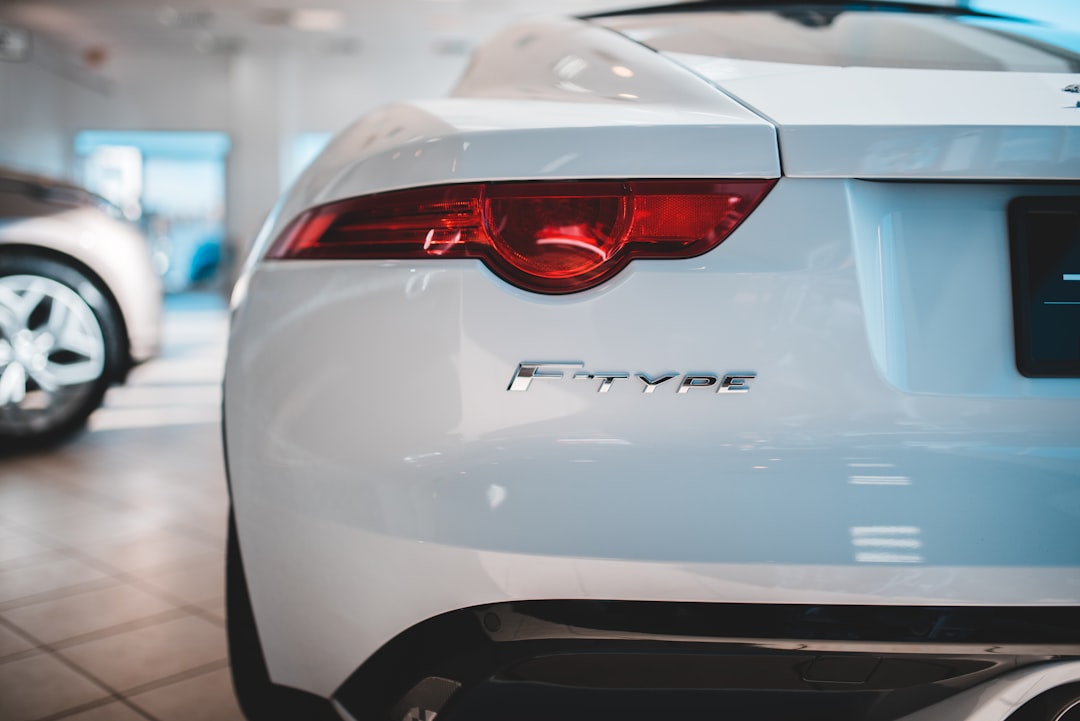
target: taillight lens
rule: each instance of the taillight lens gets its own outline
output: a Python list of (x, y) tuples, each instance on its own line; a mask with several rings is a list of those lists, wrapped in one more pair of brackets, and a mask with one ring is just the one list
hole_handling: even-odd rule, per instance
[(769, 179), (740, 181), (635, 181), (519, 182), (453, 185), (384, 193), (345, 200), (310, 209), (294, 219), (267, 252), (268, 259), (391, 259), (478, 258), (502, 279), (527, 290), (545, 293), (571, 293), (590, 288), (615, 275), (633, 259), (678, 259), (694, 257), (713, 249), (747, 217), (777, 181)]

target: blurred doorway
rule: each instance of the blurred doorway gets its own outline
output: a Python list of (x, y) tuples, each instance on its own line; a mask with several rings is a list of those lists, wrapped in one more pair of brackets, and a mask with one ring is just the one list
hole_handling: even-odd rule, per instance
[(229, 276), (230, 255), (225, 230), (226, 194), (225, 177), (227, 156), (231, 147), (229, 135), (219, 132), (124, 131), (86, 130), (77, 134), (75, 141), (76, 169), (81, 183), (119, 208), (128, 219), (140, 225), (150, 242), (155, 264), (167, 292), (174, 293), (200, 287), (214, 287)]

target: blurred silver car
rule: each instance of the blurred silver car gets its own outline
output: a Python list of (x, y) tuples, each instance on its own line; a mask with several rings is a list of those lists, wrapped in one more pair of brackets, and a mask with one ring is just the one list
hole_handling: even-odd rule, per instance
[(152, 267), (145, 238), (102, 200), (76, 186), (0, 169), (0, 448), (60, 439), (80, 427), (100, 403), (109, 384), (122, 381), (132, 366), (153, 356), (158, 350), (162, 301), (161, 283)]

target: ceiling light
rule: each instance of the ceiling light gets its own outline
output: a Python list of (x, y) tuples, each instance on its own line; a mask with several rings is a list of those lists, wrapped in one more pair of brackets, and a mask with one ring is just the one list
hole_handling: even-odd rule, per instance
[(167, 27), (193, 29), (206, 28), (211, 24), (214, 18), (213, 12), (206, 10), (181, 10), (173, 6), (167, 5), (158, 8), (155, 15), (159, 23)]
[(341, 11), (330, 9), (297, 9), (290, 14), (289, 25), (297, 29), (316, 32), (328, 32), (337, 30), (343, 27), (346, 19)]

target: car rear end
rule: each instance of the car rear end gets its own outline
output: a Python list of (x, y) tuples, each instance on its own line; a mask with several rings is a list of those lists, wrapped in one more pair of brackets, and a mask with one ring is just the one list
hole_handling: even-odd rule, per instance
[[(678, 712), (797, 719), (1055, 719), (1080, 696), (1080, 371), (1080, 109), (1062, 89), (1077, 78), (1068, 52), (1033, 59), (1029, 43), (933, 12), (883, 19), (885, 31), (954, 40), (936, 67), (863, 67), (705, 51), (711, 23), (740, 38), (784, 37), (783, 47), (828, 47), (815, 28), (863, 39), (879, 13), (785, 10), (650, 14), (528, 25), (506, 32), (483, 49), (452, 100), (387, 108), (340, 135), (281, 204), (265, 229), (238, 291), (226, 380), (226, 435), (237, 535), (259, 639), (272, 682), (327, 698), (345, 718), (652, 718)], [(974, 29), (992, 38), (1007, 63), (1042, 61), (1019, 72), (955, 67)]]

